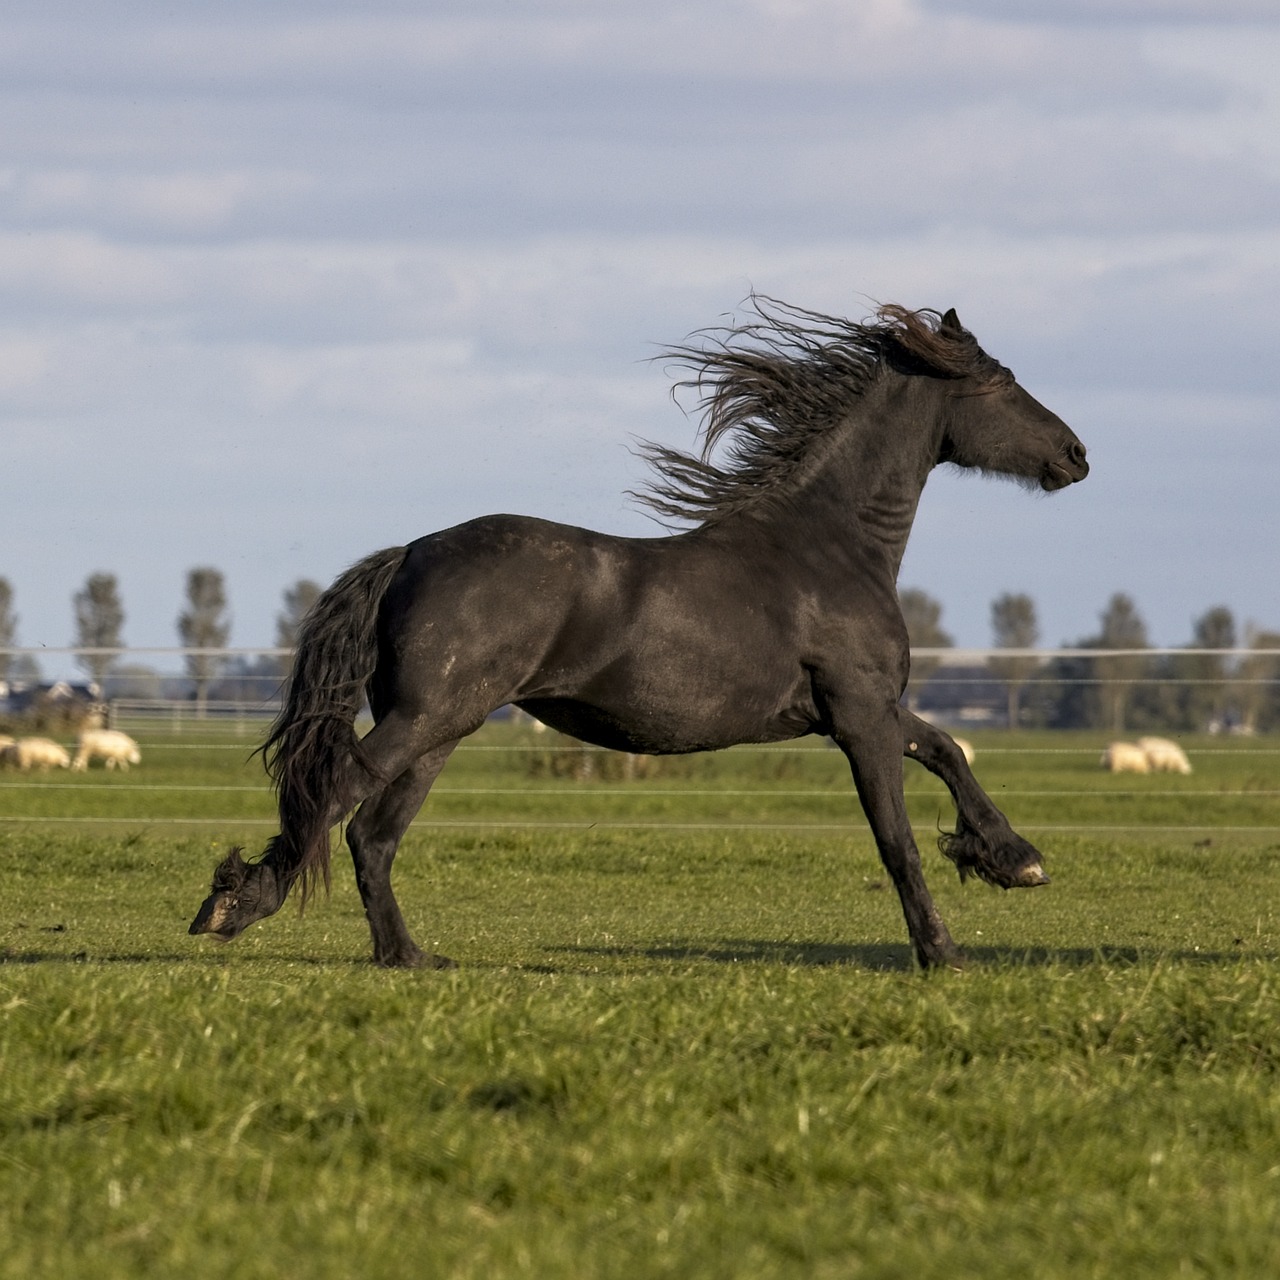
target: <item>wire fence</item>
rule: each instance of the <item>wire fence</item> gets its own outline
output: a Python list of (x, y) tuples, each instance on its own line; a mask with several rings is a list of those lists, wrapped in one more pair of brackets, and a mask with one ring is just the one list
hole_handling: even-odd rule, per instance
[[(912, 707), (940, 723), (975, 727), (1153, 729), (1188, 731), (1207, 729), (1253, 733), (1280, 730), (1280, 648), (1257, 646), (1245, 648), (1049, 649), (915, 648), (906, 699)], [(248, 732), (254, 723), (275, 715), (292, 660), (291, 650), (278, 648), (176, 649), (54, 649), (0, 648), (0, 722), (63, 699), (96, 702), (108, 707), (113, 721), (162, 719), (180, 727), (189, 720), (239, 723)], [(79, 664), (82, 676), (48, 681), (38, 675), (40, 662), (64, 671)]]
[[(1280, 648), (1229, 649), (1057, 650), (917, 649), (907, 699), (923, 715), (978, 741), (978, 775), (1021, 830), (1100, 833), (1134, 831), (1215, 838), (1215, 833), (1280, 834)], [(260, 764), (249, 759), (278, 707), (291, 653), (277, 649), (200, 650), (109, 650), (114, 663), (102, 681), (0, 685), (0, 736), (38, 731), (15, 701), (39, 713), (42, 699), (78, 701), (80, 709), (133, 736), (144, 763), (139, 769), (105, 771), (99, 762), (80, 773), (0, 771), (0, 828), (274, 828), (274, 800)], [(735, 768), (704, 778), (679, 758), (655, 765), (559, 737), (505, 707), (502, 724), (461, 745), (416, 826), (429, 829), (498, 829), (849, 832), (861, 823), (847, 771), (839, 754), (812, 740), (734, 748)], [(1099, 754), (1112, 736), (1168, 732), (1185, 744), (1194, 774), (1120, 779), (1098, 770)], [(945, 792), (922, 774), (907, 783), (910, 814), (923, 833), (950, 819)], [(198, 693), (180, 665), (192, 655), (215, 658), (221, 675)], [(79, 721), (69, 717), (46, 728), (73, 758)], [(130, 690), (139, 656), (174, 669), (146, 674), (153, 687)], [(86, 652), (67, 649), (60, 656), (72, 660)]]
[[(478, 741), (461, 744), (414, 826), (424, 830), (701, 831), (832, 834), (865, 830), (843, 756), (825, 743), (743, 746), (709, 757), (663, 758), (654, 769), (625, 776), (619, 755), (508, 723), (489, 726)], [(1021, 734), (1015, 745), (1004, 732), (986, 731), (976, 737), (975, 773), (1022, 832), (1179, 834), (1190, 840), (1246, 835), (1274, 840), (1280, 836), (1280, 740), (1199, 738), (1185, 744), (1191, 775), (1115, 776), (1099, 769), (1101, 736)], [(263, 831), (277, 827), (273, 794), (260, 764), (250, 757), (256, 742), (239, 737), (229, 725), (218, 738), (206, 732), (174, 738), (167, 724), (137, 735), (142, 764), (126, 772), (95, 765), (83, 772), (0, 772), (0, 830), (24, 826), (53, 829)], [(951, 804), (940, 784), (912, 764), (905, 789), (909, 813), (923, 840), (951, 821)]]

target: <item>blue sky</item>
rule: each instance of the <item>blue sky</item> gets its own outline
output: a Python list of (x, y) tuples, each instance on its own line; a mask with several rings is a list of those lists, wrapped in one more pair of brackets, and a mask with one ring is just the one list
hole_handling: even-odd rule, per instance
[(94, 570), (118, 574), (131, 646), (173, 645), (186, 569), (208, 563), (226, 574), (237, 646), (270, 645), (282, 590), (301, 576), (326, 581), (363, 553), (496, 509), (526, 512), (628, 534), (660, 531), (624, 494), (644, 481), (635, 438), (692, 445), (694, 425), (672, 402), (655, 350), (732, 313), (751, 289), (859, 319), (879, 300), (957, 311), (981, 342), (1083, 437), (1095, 468), (1086, 485), (1041, 499), (1008, 484), (938, 472), (927, 487), (901, 579), (941, 599), (944, 625), (963, 646), (988, 644), (990, 600), (1006, 590), (1032, 594), (1048, 646), (1090, 634), (1113, 591), (1133, 594), (1156, 644), (1187, 643), (1193, 617), (1224, 603), (1244, 622), (1279, 630), (1280, 365), (1274, 335), (1280, 278), (1280, 6), (1272, 0), (708, 0), (704, 3), (472, 0), (461, 3), (206, 2), (198, 6), (10, 1), (0, 19), (0, 410), (4, 425), (0, 571), (13, 584), (21, 644), (63, 646), (73, 639), (71, 595)]

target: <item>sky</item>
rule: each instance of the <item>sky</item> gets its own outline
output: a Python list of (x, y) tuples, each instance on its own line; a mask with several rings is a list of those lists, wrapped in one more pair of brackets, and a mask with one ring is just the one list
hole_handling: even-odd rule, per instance
[(1007, 591), (1032, 595), (1046, 647), (1092, 636), (1113, 592), (1132, 595), (1156, 645), (1189, 644), (1193, 619), (1222, 604), (1244, 625), (1280, 630), (1280, 361), (1274, 336), (1280, 277), (1280, 1), (1255, 0), (648, 0), (422, 0), (205, 0), (199, 5), (8, 0), (0, 22), (0, 572), (12, 584), (20, 645), (57, 648), (74, 642), (72, 595), (94, 571), (117, 575), (130, 647), (175, 646), (187, 570), (207, 564), (225, 573), (235, 647), (271, 646), (283, 591), (304, 576), (325, 583), (363, 554), (493, 511), (521, 512), (631, 535), (663, 532), (627, 492), (646, 481), (637, 440), (694, 447), (697, 417), (670, 398), (672, 371), (652, 356), (698, 329), (731, 320), (752, 290), (859, 320), (881, 302), (957, 310), (964, 324), (1088, 445), (1092, 475), (1054, 496), (943, 469), (928, 482), (899, 583), (935, 595), (957, 645), (989, 645), (991, 600)]

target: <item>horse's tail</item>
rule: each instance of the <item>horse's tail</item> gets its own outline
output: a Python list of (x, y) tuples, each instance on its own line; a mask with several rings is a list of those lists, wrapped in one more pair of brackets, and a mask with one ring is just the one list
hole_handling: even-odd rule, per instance
[(282, 708), (260, 750), (277, 793), (281, 830), (268, 846), (267, 856), (285, 886), (299, 880), (302, 907), (319, 881), (329, 887), (331, 804), (343, 777), (363, 754), (353, 726), (377, 663), (377, 622), (380, 602), (407, 551), (398, 546), (374, 553), (349, 568), (317, 599), (300, 626), (294, 661)]

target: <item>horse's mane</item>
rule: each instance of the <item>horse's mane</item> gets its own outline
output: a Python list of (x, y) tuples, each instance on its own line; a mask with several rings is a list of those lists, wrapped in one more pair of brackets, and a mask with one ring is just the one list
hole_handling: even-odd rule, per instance
[[(941, 314), (930, 309), (913, 311), (892, 303), (879, 306), (873, 322), (859, 323), (796, 307), (766, 296), (753, 294), (746, 301), (757, 318), (740, 325), (699, 331), (703, 344), (675, 346), (656, 358), (674, 360), (693, 374), (672, 389), (691, 388), (700, 394), (702, 448), (698, 456), (648, 442), (639, 450), (659, 474), (646, 489), (633, 495), (664, 518), (711, 523), (745, 506), (791, 474), (816, 440), (848, 415), (850, 400), (863, 394), (883, 365), (951, 379), (977, 378), (979, 391), (1006, 384), (1013, 375), (983, 351), (969, 331), (943, 322)], [(712, 453), (727, 442), (727, 456), (722, 463), (712, 462)]]

